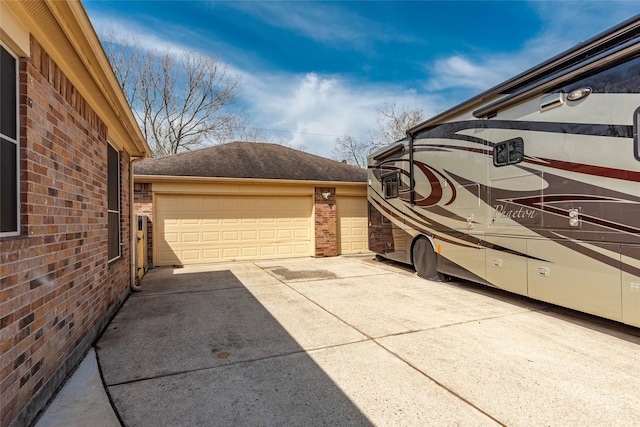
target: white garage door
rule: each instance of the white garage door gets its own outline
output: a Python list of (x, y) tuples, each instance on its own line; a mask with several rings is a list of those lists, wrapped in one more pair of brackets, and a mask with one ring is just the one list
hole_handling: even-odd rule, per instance
[(356, 196), (338, 196), (336, 203), (336, 212), (338, 220), (338, 233), (340, 254), (352, 254), (368, 252), (368, 239), (367, 198)]
[(156, 227), (154, 242), (156, 265), (193, 264), (235, 260), (244, 260), (308, 256), (313, 255), (313, 243), (312, 196), (280, 196), (276, 197), (252, 196), (156, 195), (154, 208)]

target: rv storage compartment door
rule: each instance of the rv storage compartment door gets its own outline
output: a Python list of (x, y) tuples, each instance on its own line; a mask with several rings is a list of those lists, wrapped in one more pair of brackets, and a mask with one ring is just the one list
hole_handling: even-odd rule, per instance
[(519, 237), (501, 237), (488, 235), (486, 238), (489, 243), (495, 245), (486, 249), (486, 280), (493, 286), (512, 292), (523, 295), (527, 295), (527, 268), (526, 247), (526, 239)]
[[(620, 264), (615, 258), (620, 249), (618, 245), (580, 242), (558, 241), (547, 239), (527, 239), (528, 267), (527, 272), (529, 296), (537, 299), (619, 321), (622, 320), (621, 305)], [(598, 261), (604, 256), (611, 257), (608, 263)]]

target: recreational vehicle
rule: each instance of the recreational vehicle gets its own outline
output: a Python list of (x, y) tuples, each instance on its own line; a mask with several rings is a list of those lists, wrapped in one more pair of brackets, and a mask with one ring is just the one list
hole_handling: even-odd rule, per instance
[(640, 15), (636, 16), (437, 116), (407, 130), (405, 138), (371, 154), (368, 160), (369, 248), (380, 256), (414, 265), (419, 276), (437, 281), (449, 276), (470, 280), (635, 326), (640, 326), (640, 97)]

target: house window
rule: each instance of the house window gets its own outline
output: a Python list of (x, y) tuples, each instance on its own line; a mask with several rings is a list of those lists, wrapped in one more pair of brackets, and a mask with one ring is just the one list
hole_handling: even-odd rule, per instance
[(524, 142), (522, 138), (515, 138), (510, 140), (505, 141), (495, 144), (493, 151), (493, 161), (495, 166), (504, 166), (519, 163), (524, 159)]
[(119, 152), (109, 144), (107, 144), (108, 150), (108, 258), (110, 262), (120, 257), (121, 253), (120, 214), (120, 159)]
[(0, 45), (0, 237), (17, 236), (19, 232), (19, 149), (17, 92), (18, 88), (17, 79), (18, 74), (17, 69), (18, 61), (10, 52)]
[(382, 177), (382, 182), (383, 192), (385, 199), (394, 198), (398, 197), (399, 186), (400, 178), (399, 172), (395, 172), (393, 173)]

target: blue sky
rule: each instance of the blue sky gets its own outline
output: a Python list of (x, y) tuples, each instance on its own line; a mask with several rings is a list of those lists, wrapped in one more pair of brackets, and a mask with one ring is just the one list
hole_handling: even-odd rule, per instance
[(391, 102), (408, 109), (423, 108), (427, 118), (446, 110), (576, 44), (640, 12), (640, 0), (614, 1), (331, 1), (128, 1), (82, 0), (97, 32), (112, 29), (120, 33), (134, 33), (145, 46), (161, 49), (191, 49), (209, 55), (215, 55), (243, 80), (244, 91), (239, 101), (246, 109), (253, 124), (265, 130), (274, 139), (329, 158), (337, 137), (347, 134), (363, 138), (375, 125), (376, 110)]

